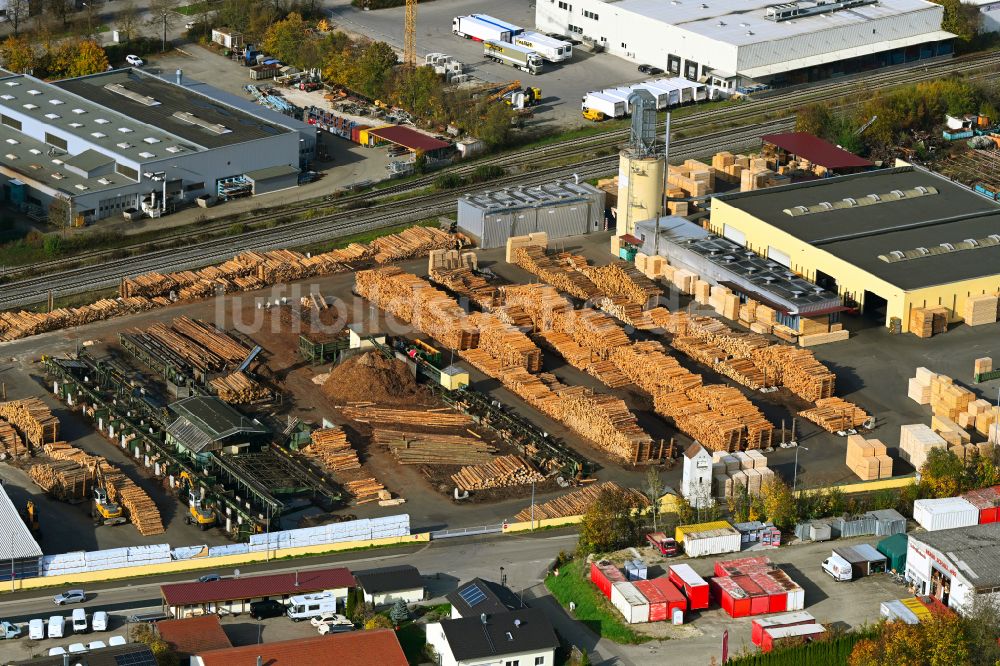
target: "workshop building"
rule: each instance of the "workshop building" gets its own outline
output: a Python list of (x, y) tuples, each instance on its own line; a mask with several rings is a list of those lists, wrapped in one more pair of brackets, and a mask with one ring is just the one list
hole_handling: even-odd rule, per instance
[(229, 404), (213, 396), (193, 396), (173, 403), (168, 407), (177, 417), (167, 426), (167, 443), (175, 446), (180, 453), (185, 453), (194, 460), (205, 463), (214, 451), (236, 453), (266, 439), (270, 432), (256, 420), (242, 414)]
[(805, 132), (786, 133), (765, 135), (761, 137), (765, 154), (772, 154), (776, 156), (778, 165), (786, 165), (791, 159), (799, 162), (806, 161), (814, 168), (819, 167), (828, 175), (843, 175), (872, 169), (875, 165), (870, 161), (856, 155), (812, 134)]
[(224, 578), (218, 581), (173, 583), (161, 585), (162, 604), (174, 618), (179, 619), (210, 613), (226, 612), (232, 614), (248, 613), (252, 602), (268, 599), (275, 599), (286, 603), (291, 596), (315, 593), (332, 593), (340, 603), (346, 602), (348, 590), (356, 585), (355, 579), (347, 568), (329, 568), (277, 574)]
[(401, 600), (408, 604), (423, 601), (425, 594), (424, 581), (417, 569), (411, 565), (398, 565), (353, 572), (358, 588), (362, 590), (365, 602), (377, 607), (392, 605)]
[(185, 79), (179, 69), (174, 76), (161, 78), (137, 69), (122, 69), (49, 83), (30, 76), (0, 72), (0, 138), (5, 143), (0, 178), (5, 203), (22, 212), (44, 219), (56, 214), (67, 225), (82, 225), (110, 217), (120, 217), (131, 208), (155, 218), (206, 194), (225, 199), (234, 194), (252, 194), (247, 173), (279, 167), (297, 173), (314, 159), (317, 128), (201, 83)]
[(941, 29), (943, 7), (924, 0), (833, 0), (829, 2), (757, 0), (715, 0), (708, 2), (649, 0), (542, 0), (535, 4), (535, 26), (539, 32), (554, 32), (591, 42), (610, 53), (632, 61), (654, 65), (675, 76), (719, 86), (730, 91), (760, 83), (793, 84), (953, 53), (952, 34)]
[(907, 580), (916, 586), (916, 594), (932, 596), (946, 605), (961, 612), (969, 611), (977, 598), (1000, 600), (1000, 522), (968, 527), (935, 531), (909, 535), (905, 561)]
[(860, 308), (865, 316), (887, 326), (907, 332), (912, 308), (944, 307), (952, 322), (961, 318), (968, 297), (996, 293), (1000, 286), (1000, 205), (933, 172), (910, 166), (894, 168), (829, 178), (751, 192), (718, 195), (712, 199), (709, 229), (767, 260), (767, 265), (805, 279), (820, 289), (839, 295), (848, 306)]
[(335, 633), (312, 637), (256, 644), (202, 652), (191, 659), (192, 666), (252, 666), (256, 664), (266, 666), (291, 666), (336, 664), (336, 666), (408, 666), (407, 660), (395, 632), (389, 628), (377, 630)]
[(452, 149), (452, 144), (407, 127), (399, 125), (391, 125), (366, 131), (371, 138), (366, 143), (390, 143), (416, 154), (423, 154), (433, 158), (445, 158)]
[(486, 249), (506, 246), (507, 238), (545, 231), (551, 239), (587, 234), (604, 228), (605, 216), (605, 192), (589, 184), (570, 181), (558, 181), (532, 187), (519, 187), (466, 194), (457, 200), (457, 225), (461, 231), (473, 237), (479, 247)]
[(10, 581), (12, 576), (16, 579), (39, 577), (43, 552), (8, 495), (4, 487), (0, 484), (0, 532), (3, 536), (0, 540), (0, 559), (4, 564), (0, 569), (0, 581)]

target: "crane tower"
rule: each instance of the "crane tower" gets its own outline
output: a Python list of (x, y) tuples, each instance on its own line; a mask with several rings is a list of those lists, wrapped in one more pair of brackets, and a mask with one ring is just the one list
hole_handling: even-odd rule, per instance
[(406, 0), (405, 10), (404, 31), (404, 65), (408, 67), (415, 67), (416, 63), (416, 17), (418, 0)]

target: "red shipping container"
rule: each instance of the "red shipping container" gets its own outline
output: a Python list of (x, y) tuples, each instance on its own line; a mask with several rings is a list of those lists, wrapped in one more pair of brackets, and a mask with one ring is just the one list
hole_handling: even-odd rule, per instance
[[(687, 610), (687, 601), (683, 594), (665, 576), (651, 580), (639, 581), (632, 582), (647, 599), (650, 603), (650, 621), (654, 621), (654, 598), (658, 604), (663, 604), (662, 616), (655, 619), (670, 620), (675, 609)], [(661, 611), (657, 609), (658, 615)]]
[(687, 564), (669, 566), (669, 581), (684, 592), (688, 600), (688, 607), (692, 610), (707, 609), (709, 605), (709, 584), (703, 579)]
[(611, 564), (605, 561), (591, 563), (591, 580), (606, 597), (610, 600), (611, 592), (611, 585), (615, 582), (625, 582), (625, 579), (620, 570)]
[(751, 599), (751, 615), (764, 615), (769, 613), (769, 603), (770, 595), (764, 594), (752, 596)]
[(769, 595), (769, 602), (768, 613), (777, 613), (787, 611), (788, 593), (783, 591), (782, 592)]
[(752, 644), (760, 646), (763, 638), (763, 633), (765, 629), (815, 623), (815, 618), (808, 612), (801, 611), (765, 618), (755, 618), (752, 622)]
[(733, 576), (768, 570), (774, 566), (768, 557), (764, 556), (754, 557), (742, 558), (734, 560), (715, 562), (715, 572), (716, 576)]
[(649, 622), (668, 620), (668, 601), (666, 596), (649, 580), (637, 580), (633, 582), (634, 587), (645, 597), (649, 605)]
[[(751, 596), (736, 580), (730, 577), (716, 577), (710, 581), (722, 607), (730, 616), (736, 618), (749, 616), (751, 612)], [(747, 582), (759, 593), (759, 588), (749, 581)]]

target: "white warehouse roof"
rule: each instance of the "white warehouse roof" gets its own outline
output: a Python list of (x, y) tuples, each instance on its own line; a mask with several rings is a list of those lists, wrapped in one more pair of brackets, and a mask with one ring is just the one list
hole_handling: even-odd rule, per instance
[(13, 503), (8, 496), (5, 489), (0, 484), (0, 532), (3, 536), (0, 540), (0, 560), (9, 562), (13, 559), (33, 558), (42, 556), (42, 550), (26, 526)]

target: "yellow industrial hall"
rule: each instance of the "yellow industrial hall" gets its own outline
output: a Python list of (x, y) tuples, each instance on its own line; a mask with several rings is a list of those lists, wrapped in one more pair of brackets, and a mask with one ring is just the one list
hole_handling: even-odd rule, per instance
[(722, 195), (712, 199), (710, 229), (840, 296), (848, 306), (857, 306), (864, 316), (906, 333), (912, 308), (946, 307), (951, 322), (961, 319), (966, 300), (971, 296), (997, 293), (1000, 288), (1000, 205), (933, 172), (909, 165), (744, 193)]

